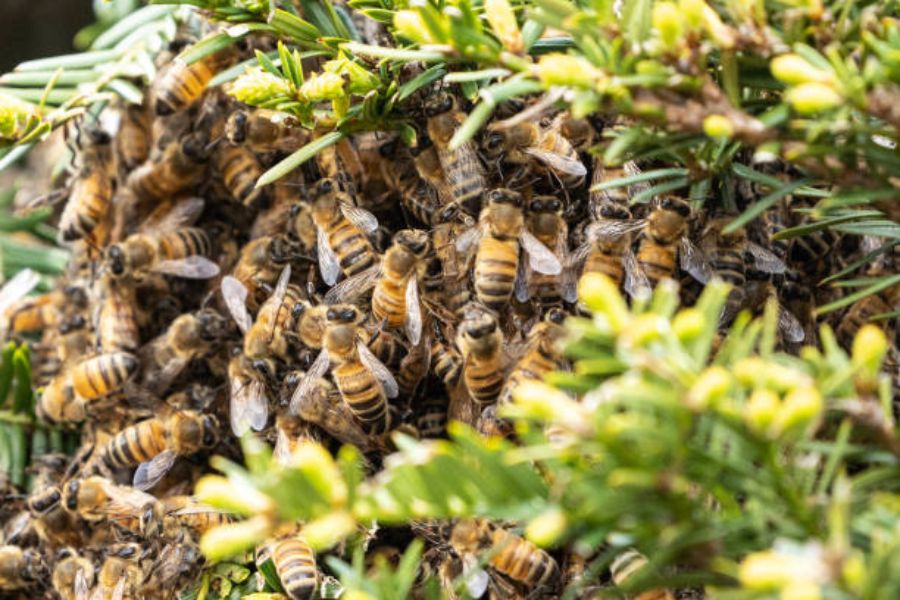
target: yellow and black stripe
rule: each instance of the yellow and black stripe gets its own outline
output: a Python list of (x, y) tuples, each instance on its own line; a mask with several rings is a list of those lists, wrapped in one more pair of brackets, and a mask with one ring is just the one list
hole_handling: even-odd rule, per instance
[(158, 240), (159, 255), (161, 259), (175, 260), (197, 255), (210, 257), (212, 250), (212, 243), (207, 233), (199, 228), (188, 227), (175, 230), (161, 236)]
[(132, 467), (149, 460), (161, 453), (167, 448), (165, 430), (165, 425), (160, 419), (152, 418), (127, 427), (117, 434), (107, 443), (102, 452), (103, 459), (111, 468), (121, 468)]
[(121, 389), (126, 382), (135, 374), (139, 366), (139, 361), (133, 354), (122, 352), (105, 353), (86, 360), (73, 367), (71, 379), (75, 392), (84, 399), (91, 400), (106, 396)]
[(474, 286), (478, 300), (492, 310), (499, 311), (509, 303), (516, 280), (519, 257), (519, 244), (517, 239), (502, 239), (486, 233), (480, 242), (476, 256), (474, 275)]
[(281, 583), (288, 597), (294, 600), (309, 600), (313, 598), (318, 587), (318, 571), (316, 567), (315, 555), (312, 549), (302, 536), (296, 535), (275, 543), (271, 550), (271, 557)]
[(360, 362), (350, 361), (335, 367), (332, 373), (338, 388), (345, 402), (360, 422), (363, 428), (367, 433), (375, 435), (382, 434), (388, 430), (389, 423), (386, 399), (383, 388), (370, 369)]

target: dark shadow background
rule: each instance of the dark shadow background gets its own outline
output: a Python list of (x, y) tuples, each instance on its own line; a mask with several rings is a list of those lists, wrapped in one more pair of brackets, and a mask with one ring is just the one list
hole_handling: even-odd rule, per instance
[(0, 0), (0, 17), (2, 17), (2, 31), (0, 31), (0, 73), (9, 71), (16, 65), (25, 60), (73, 52), (73, 38), (76, 32), (94, 21), (91, 0)]

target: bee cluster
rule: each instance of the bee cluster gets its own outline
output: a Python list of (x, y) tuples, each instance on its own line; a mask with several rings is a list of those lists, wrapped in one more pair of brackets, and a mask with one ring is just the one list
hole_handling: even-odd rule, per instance
[[(212, 453), (238, 457), (238, 438), (253, 430), (274, 444), (276, 457), (288, 458), (299, 439), (358, 446), (377, 470), (397, 431), (419, 438), (442, 438), (449, 420), (460, 420), (487, 436), (515, 437), (498, 411), (520, 383), (566, 367), (559, 348), (565, 318), (580, 311), (573, 290), (583, 272), (603, 272), (635, 298), (665, 279), (679, 280), (686, 305), (713, 276), (734, 284), (721, 325), (727, 326), (741, 310), (759, 311), (770, 297), (780, 301), (780, 342), (790, 348), (815, 339), (815, 305), (832, 300), (816, 281), (872, 250), (866, 238), (830, 237), (827, 230), (786, 243), (772, 236), (800, 221), (803, 198), (786, 198), (742, 229), (727, 228), (737, 213), (720, 212), (715, 198), (698, 207), (676, 194), (665, 194), (638, 205), (630, 201), (648, 189), (635, 162), (612, 168), (588, 152), (616, 127), (615, 118), (577, 119), (539, 99), (506, 102), (478, 138), (451, 151), (449, 142), (466, 117), (467, 102), (448, 87), (412, 96), (401, 109), (418, 132), (412, 147), (394, 133), (366, 132), (344, 138), (274, 185), (255, 187), (264, 170), (317, 136), (289, 114), (241, 105), (207, 82), (224, 67), (253, 53), (246, 48), (221, 52), (189, 65), (168, 60), (140, 105), (110, 105), (95, 119), (84, 118), (67, 132), (75, 154), (58, 225), (61, 241), (71, 245), (73, 256), (67, 276), (45, 295), (25, 297), (37, 282), (26, 273), (7, 283), (5, 326), (12, 335), (33, 335), (34, 383), (42, 389), (37, 414), (46, 421), (82, 429), (83, 446), (74, 457), (47, 455), (36, 464), (33, 490), (23, 500), (7, 504), (0, 560), (0, 590), (75, 598), (169, 597), (192, 581), (203, 562), (196, 545), (199, 535), (230, 518), (198, 502), (190, 493)], [(495, 547), (485, 580), (469, 589), (511, 598), (556, 588), (585, 570), (576, 556), (549, 555), (498, 523), (476, 520), (387, 532), (372, 542), (372, 555), (422, 535), (431, 545), (423, 570), (450, 581), (464, 563)], [(312, 598), (323, 575), (304, 539), (288, 533), (259, 549), (274, 565), (290, 598)], [(837, 323), (838, 338), (846, 344), (872, 315), (891, 312), (900, 304), (897, 286), (852, 305)], [(765, 193), (741, 186), (731, 191), (738, 211)], [(871, 264), (872, 271), (900, 268), (896, 248)], [(628, 554), (613, 571), (617, 581), (645, 559)], [(592, 192), (598, 184), (625, 177), (635, 183)], [(786, 167), (772, 165), (771, 177), (787, 176)]]

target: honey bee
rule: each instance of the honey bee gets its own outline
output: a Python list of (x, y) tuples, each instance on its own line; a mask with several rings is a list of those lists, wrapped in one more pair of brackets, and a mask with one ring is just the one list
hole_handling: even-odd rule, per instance
[(420, 222), (429, 226), (436, 225), (438, 220), (437, 214), (443, 206), (437, 190), (419, 175), (408, 148), (402, 145), (398, 138), (388, 142), (383, 144), (378, 148), (381, 159), (379, 166), (381, 174), (388, 188), (399, 198), (407, 212)]
[(59, 241), (70, 242), (83, 238), (91, 238), (96, 229), (107, 217), (113, 197), (114, 185), (109, 166), (111, 155), (109, 134), (96, 125), (75, 126), (75, 143), (81, 163), (69, 185), (69, 197), (59, 221)]
[(263, 196), (263, 190), (256, 188), (256, 182), (263, 173), (263, 168), (253, 152), (242, 146), (220, 145), (213, 155), (212, 165), (221, 175), (225, 186), (236, 200), (249, 207), (254, 207), (260, 202)]
[(231, 516), (203, 503), (193, 496), (181, 495), (163, 497), (153, 504), (146, 507), (141, 517), (141, 529), (146, 536), (161, 536), (167, 539), (179, 539), (184, 530), (188, 530), (192, 538), (196, 538), (213, 528), (231, 522)]
[[(536, 196), (529, 201), (526, 222), (527, 229), (556, 256), (561, 265), (568, 264), (568, 227), (563, 215), (563, 203), (557, 198), (550, 196)], [(570, 269), (565, 269), (558, 275), (545, 275), (528, 269), (524, 284), (518, 285), (516, 289), (518, 301), (524, 302), (531, 298), (537, 300), (541, 306), (549, 306), (560, 303), (561, 301), (572, 302), (576, 300), (575, 280)]]
[(120, 486), (101, 476), (95, 475), (82, 479), (72, 479), (66, 483), (62, 492), (62, 505), (70, 513), (92, 523), (108, 520), (113, 522), (139, 519), (148, 505), (157, 500), (152, 496), (128, 486)]
[(498, 311), (508, 304), (516, 285), (527, 285), (525, 278), (520, 272), (519, 255), (520, 247), (527, 253), (530, 269), (546, 275), (560, 275), (562, 268), (559, 259), (524, 226), (520, 194), (509, 189), (495, 189), (487, 194), (488, 204), (482, 211), (478, 227), (466, 230), (456, 240), (456, 250), (465, 255), (474, 247), (478, 247), (475, 254), (474, 287), (478, 300), (488, 308)]
[(152, 488), (172, 466), (177, 457), (189, 455), (214, 446), (218, 440), (218, 423), (214, 416), (186, 410), (175, 412), (165, 418), (155, 417), (137, 423), (118, 432), (100, 451), (101, 457), (110, 468), (137, 467), (133, 485), (136, 489), (143, 490)]
[(126, 543), (112, 546), (106, 550), (106, 556), (97, 574), (97, 582), (91, 596), (92, 600), (122, 600), (138, 598), (138, 591), (145, 578), (145, 574), (141, 562), (146, 553), (138, 543)]
[(627, 161), (619, 167), (605, 166), (599, 156), (594, 163), (589, 201), (590, 207), (596, 219), (597, 210), (607, 204), (613, 204), (623, 208), (627, 208), (631, 197), (647, 189), (647, 184), (637, 184), (630, 186), (619, 186), (603, 190), (594, 189), (601, 184), (619, 179), (638, 175), (641, 171), (635, 162)]
[(394, 235), (392, 244), (379, 263), (367, 270), (347, 279), (334, 287), (326, 294), (325, 300), (330, 303), (348, 300), (373, 287), (372, 302), (372, 314), (376, 322), (382, 322), (392, 328), (405, 327), (407, 337), (414, 346), (419, 344), (422, 333), (422, 312), (419, 297), (419, 272), (430, 249), (430, 239), (425, 231), (408, 229), (399, 231)]
[(424, 399), (419, 408), (415, 423), (420, 435), (424, 439), (431, 439), (445, 437), (448, 419), (448, 402), (446, 398), (435, 396), (431, 396)]
[(64, 549), (57, 556), (51, 579), (54, 591), (58, 593), (63, 600), (83, 600), (88, 597), (89, 591), (95, 580), (95, 571), (93, 563), (89, 560), (79, 555), (73, 549)]
[(238, 354), (230, 360), (228, 367), (228, 377), (230, 389), (230, 422), (232, 430), (236, 436), (240, 437), (249, 430), (259, 431), (265, 428), (269, 415), (269, 404), (267, 386), (262, 371), (274, 371), (274, 367), (266, 359), (258, 359), (252, 362), (245, 354)]
[(472, 303), (466, 310), (464, 319), (460, 324), (456, 343), (464, 362), (462, 369), (462, 379), (472, 398), (481, 406), (489, 404), (496, 400), (504, 385), (504, 337), (496, 317), (491, 311)]
[(450, 221), (441, 223), (432, 230), (432, 246), (435, 254), (427, 261), (423, 281), (425, 296), (431, 310), (438, 306), (445, 306), (452, 315), (461, 315), (471, 296), (468, 281), (469, 276), (464, 254), (457, 251), (456, 242), (459, 236), (463, 234), (471, 224)]
[(533, 594), (537, 590), (548, 590), (558, 583), (560, 572), (556, 561), (547, 553), (530, 542), (497, 526), (485, 519), (462, 519), (452, 527), (449, 543), (465, 564), (470, 565), (479, 559), (481, 554), (490, 553), (488, 564), (493, 579), (499, 576), (507, 578), (516, 585)]
[(315, 553), (300, 533), (293, 533), (270, 544), (268, 551), (279, 579), (288, 597), (292, 600), (311, 600), (315, 595), (320, 583), (320, 578), (315, 559)]
[(120, 243), (111, 245), (106, 252), (106, 269), (115, 278), (129, 277), (139, 278), (151, 272), (193, 279), (209, 279), (219, 274), (219, 266), (207, 257), (212, 254), (212, 245), (208, 235), (204, 230), (197, 228), (181, 228), (156, 235), (139, 233), (133, 234)]
[(146, 161), (150, 153), (150, 126), (147, 113), (143, 106), (130, 104), (118, 110), (120, 117), (118, 132), (114, 140), (114, 154), (119, 175), (124, 179), (128, 174)]
[(370, 213), (353, 205), (348, 194), (338, 190), (336, 181), (329, 179), (322, 179), (316, 184), (313, 217), (317, 230), (317, 253), (322, 279), (329, 286), (333, 285), (342, 271), (348, 277), (361, 272), (373, 266), (377, 259), (374, 249), (365, 234), (373, 232), (378, 226), (377, 219)]
[(448, 341), (439, 323), (435, 319), (433, 323), (433, 337), (431, 345), (431, 368), (449, 390), (455, 387), (462, 372), (463, 362), (462, 357), (452, 341)]
[[(41, 330), (55, 322), (56, 318), (55, 305), (59, 297), (53, 295), (45, 295), (44, 299), (20, 305), (21, 301), (40, 283), (40, 276), (33, 270), (27, 268), (20, 271), (6, 282), (0, 290), (0, 313), (3, 317), (3, 325), (1, 333), (5, 334), (9, 331), (20, 332)], [(18, 312), (24, 312), (17, 329), (16, 321)], [(43, 306), (53, 306), (54, 310), (47, 309)]]
[[(836, 332), (838, 339), (845, 347), (850, 348), (857, 332), (866, 324), (873, 322), (885, 329), (883, 322), (873, 321), (875, 317), (892, 313), (900, 307), (900, 301), (889, 304), (883, 296), (890, 296), (886, 294), (881, 295), (875, 294), (863, 298), (857, 301), (846, 310), (836, 328)], [(894, 286), (899, 290), (899, 286)]]
[(427, 117), (427, 136), (433, 143), (443, 174), (442, 183), (447, 189), (452, 202), (471, 215), (478, 215), (482, 195), (486, 188), (486, 181), (482, 165), (479, 161), (474, 143), (470, 141), (451, 151), (449, 147), (450, 141), (467, 116), (459, 107), (454, 96), (446, 93), (440, 93), (426, 101), (424, 109)]
[(65, 376), (71, 383), (72, 390), (81, 398), (89, 401), (108, 396), (122, 389), (126, 384), (136, 373), (140, 365), (138, 359), (135, 355), (124, 352), (110, 352), (86, 359), (74, 366)]
[(262, 108), (248, 109), (239, 108), (230, 114), (225, 126), (225, 136), (231, 144), (247, 147), (254, 152), (269, 152), (273, 151), (292, 152), (298, 150), (310, 141), (311, 136), (309, 131), (303, 127), (297, 118), (287, 113)]
[[(610, 567), (612, 578), (615, 585), (620, 586), (627, 583), (637, 572), (645, 568), (648, 562), (646, 557), (634, 549), (630, 549), (617, 556)], [(675, 596), (669, 589), (652, 589), (629, 596), (635, 600), (674, 600)]]
[(27, 501), (28, 511), (33, 518), (36, 532), (40, 540), (50, 547), (81, 544), (81, 533), (75, 522), (75, 517), (65, 510), (61, 504), (62, 493), (56, 485), (43, 484), (34, 488)]
[(242, 284), (248, 291), (247, 304), (253, 311), (257, 306), (259, 292), (274, 285), (285, 265), (292, 257), (283, 237), (279, 236), (266, 236), (249, 241), (242, 249), (237, 263), (232, 271), (231, 276)]
[(562, 326), (567, 314), (559, 309), (554, 308), (547, 312), (543, 320), (532, 327), (528, 334), (524, 352), (511, 369), (499, 398), (500, 403), (510, 402), (517, 387), (527, 380), (542, 380), (547, 373), (560, 369), (562, 362), (557, 345), (566, 333)]
[(335, 364), (331, 372), (341, 396), (368, 434), (383, 434), (389, 430), (387, 399), (397, 397), (399, 392), (398, 385), (390, 371), (367, 347), (357, 323), (342, 322), (337, 311), (329, 310), (327, 314), (328, 323), (323, 340), (323, 349), (295, 391), (291, 401), (292, 413), (297, 414), (304, 399), (328, 371), (333, 360)]
[(183, 138), (171, 141), (163, 150), (160, 155), (149, 159), (130, 173), (126, 181), (127, 186), (141, 199), (148, 201), (158, 201), (165, 200), (198, 183), (202, 176), (204, 163), (208, 160), (210, 151), (204, 137), (199, 134), (191, 134)]
[(136, 299), (133, 287), (120, 281), (105, 276), (101, 284), (102, 297), (96, 319), (95, 328), (98, 345), (103, 352), (121, 351), (134, 353), (140, 345), (140, 338), (136, 313)]
[[(325, 377), (307, 384), (308, 389), (303, 396), (297, 396), (297, 402), (291, 402), (291, 414), (295, 414), (302, 419), (319, 427), (341, 443), (353, 445), (362, 450), (368, 450), (372, 445), (368, 436), (358, 424), (354, 415), (346, 403), (342, 401), (340, 393)], [(289, 385), (292, 396), (306, 374), (300, 371), (297, 377), (290, 377), (284, 381)], [(285, 439), (279, 444), (283, 448), (290, 448), (289, 439), (286, 432), (283, 437), (279, 429), (279, 440)]]
[(0, 546), (0, 590), (13, 591), (25, 589), (35, 584), (43, 577), (46, 570), (42, 557), (37, 551), (30, 549), (23, 549), (14, 545)]
[(598, 209), (598, 218), (590, 223), (585, 230), (585, 241), (569, 257), (570, 270), (577, 271), (577, 265), (581, 265), (581, 273), (603, 273), (619, 285), (625, 284), (625, 289), (634, 290), (637, 286), (631, 279), (638, 271), (636, 256), (631, 248), (631, 233), (643, 228), (643, 222), (633, 220), (630, 212), (626, 206), (611, 202), (604, 202)]
[(194, 104), (203, 95), (210, 80), (215, 76), (216, 72), (225, 66), (230, 57), (224, 52), (209, 55), (189, 65), (177, 58), (167, 65), (157, 76), (151, 85), (151, 94), (155, 102), (155, 111), (158, 116), (167, 116), (185, 109)]
[(557, 126), (543, 127), (537, 123), (527, 121), (517, 121), (510, 125), (506, 122), (492, 123), (487, 129), (481, 148), (489, 160), (500, 160), (519, 165), (528, 165), (534, 172), (547, 175), (552, 174), (567, 188), (578, 187), (584, 183), (587, 171), (576, 150), (565, 136), (560, 133)]

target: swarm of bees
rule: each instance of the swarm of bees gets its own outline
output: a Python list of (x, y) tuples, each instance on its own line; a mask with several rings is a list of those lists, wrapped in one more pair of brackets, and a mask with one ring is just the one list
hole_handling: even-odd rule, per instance
[[(618, 126), (617, 118), (576, 119), (537, 98), (507, 102), (477, 138), (452, 151), (448, 144), (471, 108), (453, 88), (441, 87), (400, 107), (418, 132), (411, 147), (393, 133), (367, 132), (343, 139), (279, 182), (259, 189), (254, 185), (265, 169), (317, 136), (289, 114), (243, 106), (207, 83), (223, 69), (253, 55), (253, 43), (219, 52), (189, 66), (161, 56), (163, 67), (140, 105), (110, 104), (95, 118), (84, 117), (66, 130), (74, 154), (58, 219), (59, 238), (74, 253), (67, 275), (47, 294), (29, 296), (38, 279), (24, 271), (0, 291), (4, 333), (32, 341), (39, 418), (82, 430), (83, 446), (74, 456), (46, 455), (35, 464), (31, 491), (9, 491), (0, 554), (0, 590), (26, 597), (77, 599), (168, 598), (192, 582), (203, 565), (197, 538), (230, 518), (189, 495), (212, 453), (239, 458), (237, 439), (252, 430), (272, 442), (281, 461), (301, 438), (357, 446), (377, 471), (396, 431), (423, 439), (445, 437), (448, 420), (460, 420), (487, 436), (515, 437), (498, 411), (521, 383), (567, 367), (559, 348), (566, 316), (581, 312), (574, 291), (580, 274), (603, 272), (635, 298), (667, 279), (679, 280), (685, 304), (714, 276), (734, 284), (721, 324), (725, 328), (742, 309), (759, 312), (770, 297), (779, 300), (779, 342), (791, 350), (816, 341), (815, 305), (833, 299), (817, 279), (868, 252), (872, 242), (822, 232), (787, 243), (772, 236), (802, 219), (802, 199), (786, 198), (742, 229), (726, 229), (738, 211), (765, 193), (748, 186), (734, 190), (731, 212), (714, 199), (700, 204), (673, 192), (634, 205), (647, 182), (592, 192), (591, 186), (640, 173), (644, 164), (607, 165), (587, 151)], [(555, 593), (577, 581), (591, 598), (601, 582), (585, 581), (587, 556), (539, 550), (504, 522), (460, 521), (381, 530), (370, 544), (370, 554), (391, 556), (416, 536), (429, 543), (421, 575), (449, 583), (476, 562), (482, 566), (466, 583), (472, 597), (516, 598)], [(290, 529), (259, 546), (257, 562), (271, 560), (289, 598), (315, 598), (325, 573), (301, 535)], [(845, 345), (868, 318), (900, 309), (898, 286), (851, 305), (837, 322), (837, 337)], [(606, 581), (621, 582), (647, 560), (632, 550), (615, 561)], [(872, 273), (900, 270), (897, 247), (871, 262)], [(659, 589), (640, 598), (672, 598), (671, 592)]]

